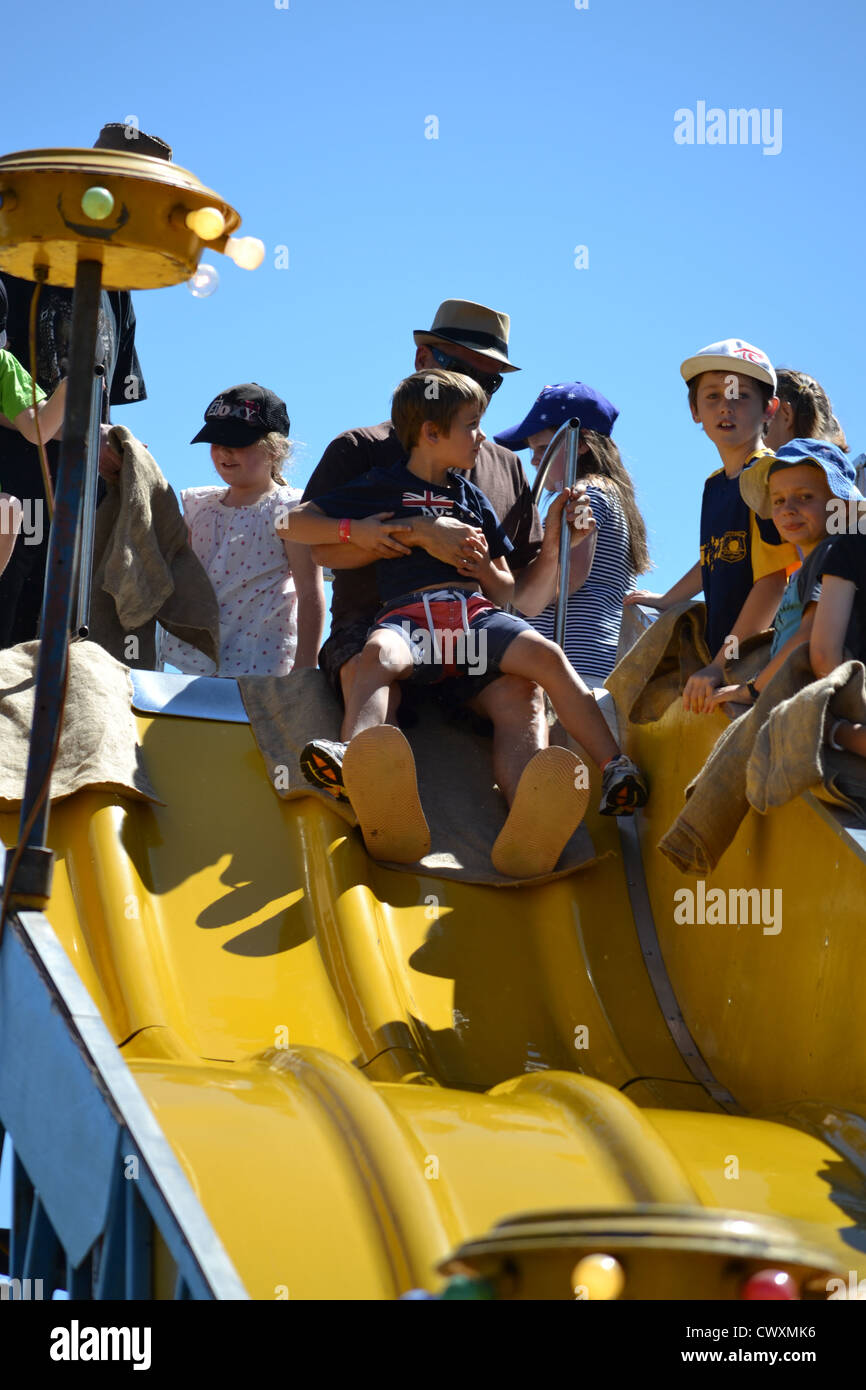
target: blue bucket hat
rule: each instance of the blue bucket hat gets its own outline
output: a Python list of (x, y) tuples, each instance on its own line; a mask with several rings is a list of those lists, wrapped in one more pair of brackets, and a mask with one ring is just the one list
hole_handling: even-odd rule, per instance
[(853, 463), (839, 447), (825, 440), (797, 438), (780, 447), (774, 455), (763, 455), (740, 474), (740, 492), (747, 505), (761, 517), (768, 520), (772, 515), (769, 494), (769, 478), (776, 472), (805, 464), (816, 466), (824, 470), (832, 496), (843, 500), (863, 498), (856, 484)]
[(544, 387), (525, 418), (521, 423), (494, 436), (496, 442), (516, 451), (528, 447), (528, 437), (549, 428), (556, 430), (574, 415), (580, 419), (582, 429), (588, 429), (609, 437), (619, 413), (616, 407), (600, 393), (580, 382), (566, 382)]

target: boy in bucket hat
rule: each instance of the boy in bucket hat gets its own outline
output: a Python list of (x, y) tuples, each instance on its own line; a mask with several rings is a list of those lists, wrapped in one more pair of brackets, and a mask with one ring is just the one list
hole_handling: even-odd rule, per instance
[(713, 692), (724, 683), (724, 662), (737, 652), (739, 642), (771, 625), (785, 587), (787, 569), (798, 563), (794, 547), (780, 542), (772, 521), (759, 519), (740, 495), (739, 475), (770, 453), (763, 442), (764, 426), (778, 410), (775, 370), (765, 352), (743, 340), (732, 338), (708, 345), (682, 363), (680, 371), (687, 384), (691, 415), (717, 447), (723, 466), (707, 478), (703, 492), (700, 527), (700, 560), (663, 596), (638, 591), (626, 599), (663, 610), (692, 597), (702, 586), (706, 605), (706, 641), (713, 660), (688, 680), (683, 693), (684, 708), (698, 714), (714, 710)]
[(776, 456), (765, 456), (740, 475), (740, 489), (744, 501), (761, 519), (772, 519), (783, 540), (794, 546), (803, 564), (789, 579), (773, 623), (774, 635), (768, 665), (744, 685), (722, 687), (713, 693), (714, 706), (727, 701), (753, 703), (796, 646), (809, 641), (821, 588), (822, 568), (837, 537), (827, 533), (834, 500), (861, 499), (850, 461), (838, 447), (824, 440), (795, 439), (778, 449)]

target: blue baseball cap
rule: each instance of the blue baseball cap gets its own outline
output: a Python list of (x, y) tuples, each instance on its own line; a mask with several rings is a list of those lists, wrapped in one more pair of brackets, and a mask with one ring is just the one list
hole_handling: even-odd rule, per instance
[(582, 429), (592, 430), (609, 437), (619, 413), (617, 408), (600, 393), (580, 382), (566, 382), (544, 387), (525, 418), (520, 424), (495, 435), (496, 442), (516, 451), (528, 447), (528, 437), (547, 429), (557, 429), (574, 415), (580, 419)]
[(775, 454), (762, 455), (740, 474), (740, 494), (751, 509), (764, 519), (772, 517), (769, 493), (769, 478), (777, 472), (805, 464), (819, 467), (824, 471), (832, 495), (838, 499), (863, 498), (856, 484), (853, 463), (839, 447), (825, 440), (797, 438), (780, 447)]

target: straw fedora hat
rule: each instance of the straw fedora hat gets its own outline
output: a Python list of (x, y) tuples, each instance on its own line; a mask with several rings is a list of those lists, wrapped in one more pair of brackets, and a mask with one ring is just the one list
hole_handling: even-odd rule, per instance
[(430, 330), (415, 330), (413, 336), (417, 346), (448, 342), (463, 346), (491, 359), (503, 371), (521, 370), (508, 361), (509, 315), (495, 311), (475, 302), (458, 299), (449, 299), (440, 304)]

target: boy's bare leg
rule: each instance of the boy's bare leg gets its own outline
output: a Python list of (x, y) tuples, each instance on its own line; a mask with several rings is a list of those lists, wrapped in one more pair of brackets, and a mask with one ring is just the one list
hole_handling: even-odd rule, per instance
[(342, 766), (345, 790), (358, 819), (367, 850), (374, 858), (414, 864), (430, 851), (430, 834), (419, 798), (414, 760), (410, 746), (401, 731), (386, 724), (392, 684), (411, 675), (413, 662), (406, 642), (396, 633), (380, 629), (368, 638), (350, 684), (341, 736), (348, 744)]
[(384, 724), (388, 718), (390, 694), (393, 683), (409, 677), (413, 668), (412, 658), (406, 642), (397, 633), (379, 629), (370, 636), (358, 658), (358, 665), (346, 696), (345, 713), (341, 729), (341, 737), (346, 743), (363, 730)]
[(513, 803), (519, 781), (528, 763), (539, 750), (548, 746), (548, 727), (542, 691), (532, 678), (527, 679), (511, 674), (503, 675), (488, 685), (468, 703), (469, 708), (490, 720), (493, 725), (493, 768), (497, 783), (509, 805)]
[(549, 694), (561, 722), (569, 734), (578, 741), (595, 763), (601, 767), (609, 760), (618, 756), (620, 751), (594, 698), (558, 647), (536, 633), (520, 632), (508, 646), (499, 665), (504, 672), (535, 680)]
[[(344, 708), (348, 705), (361, 660), (360, 652), (340, 666), (339, 674), (343, 698)], [(396, 713), (401, 701), (401, 691), (399, 685), (395, 683), (389, 687), (387, 718), (386, 723), (397, 725)]]

